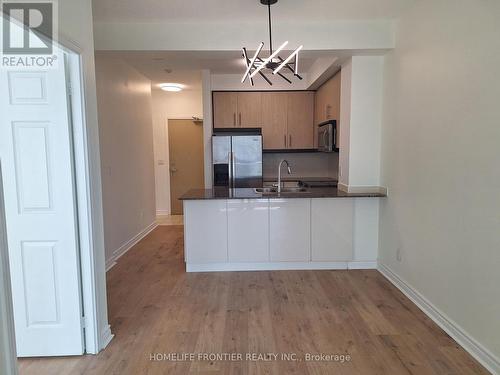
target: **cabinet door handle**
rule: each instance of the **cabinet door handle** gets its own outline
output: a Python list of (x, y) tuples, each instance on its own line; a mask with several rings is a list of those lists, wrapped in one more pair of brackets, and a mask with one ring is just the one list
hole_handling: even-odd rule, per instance
[(284, 146), (286, 149), (287, 145), (287, 138), (285, 133), (284, 138)]
[(292, 147), (292, 136), (290, 133), (289, 138), (289, 147)]
[(233, 125), (235, 128), (237, 124), (236, 123), (236, 113), (233, 113)]
[(239, 113), (239, 125), (241, 128), (242, 124), (241, 117), (241, 113)]

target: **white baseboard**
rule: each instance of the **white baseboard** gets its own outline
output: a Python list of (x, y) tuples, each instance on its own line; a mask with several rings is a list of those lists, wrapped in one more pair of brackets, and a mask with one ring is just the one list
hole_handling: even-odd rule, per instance
[(377, 269), (377, 262), (279, 262), (257, 263), (248, 263), (186, 263), (186, 272), (210, 272), (233, 271), (262, 271), (285, 270), (335, 270), (358, 269)]
[(156, 212), (156, 216), (168, 216), (170, 215), (170, 211), (168, 210), (157, 210)]
[(473, 338), (455, 322), (449, 318), (410, 285), (385, 265), (379, 263), (378, 270), (394, 285), (414, 303), (431, 319), (481, 364), (493, 374), (500, 374), (500, 360), (496, 357)]
[(352, 270), (361, 269), (377, 269), (378, 264), (377, 261), (352, 261), (348, 263), (348, 269), (354, 269)]
[(116, 263), (114, 256), (111, 257), (111, 258), (106, 261), (105, 268), (106, 272), (107, 272), (113, 267), (117, 264)]
[(135, 245), (141, 240), (145, 237), (158, 226), (156, 220), (124, 244), (114, 251), (112, 257), (106, 261), (106, 272), (110, 270), (116, 263), (116, 261)]
[(337, 186), (339, 190), (346, 192), (348, 192), (348, 190), (349, 186), (343, 183), (339, 182), (338, 181), (338, 186)]
[(100, 348), (98, 349), (102, 350), (105, 349), (114, 337), (115, 336), (111, 333), (111, 329), (110, 325), (107, 325), (103, 331), (101, 332), (100, 343)]

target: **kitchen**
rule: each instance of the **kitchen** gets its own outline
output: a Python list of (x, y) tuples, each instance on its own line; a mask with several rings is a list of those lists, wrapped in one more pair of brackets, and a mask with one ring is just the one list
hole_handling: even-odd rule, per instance
[(339, 156), (342, 128), (340, 121), (342, 71), (338, 70), (316, 90), (283, 91), (212, 91), (213, 127), (211, 142), (212, 152), (213, 187), (209, 189), (192, 189), (181, 197), (184, 205), (185, 251), (186, 268), (188, 272), (206, 271), (282, 270), (287, 269), (372, 269), (377, 267), (378, 245), (377, 229), (378, 201), (386, 195), (384, 189), (349, 192), (338, 187)]
[[(68, 78), (62, 64), (45, 79), (36, 72), (3, 72), (1, 159), (7, 238), (0, 211), (0, 243), (12, 264), (0, 260), (4, 282), (11, 271), (15, 341), (8, 342), (23, 374), (192, 373), (408, 374), (500, 373), (498, 274), (499, 259), (498, 212), (498, 74), (498, 4), (466, 1), (364, 0), (306, 1), (248, 0), (197, 2), (124, 0), (118, 8), (113, 0), (71, 0), (57, 3), (60, 37), (81, 67), (80, 86), (43, 90), (56, 74), (61, 84)], [(58, 114), (71, 110), (62, 101), (71, 97), (74, 138), (78, 165), (59, 154), (71, 148), (71, 140), (53, 142), (70, 129), (65, 121), (49, 122), (40, 113), (56, 91), (60, 97)], [(71, 247), (57, 245), (69, 233), (59, 224), (42, 234), (16, 222), (18, 217), (41, 220), (67, 208), (65, 224), (77, 229)], [(75, 205), (61, 204), (61, 185), (47, 180), (60, 176), (55, 167), (62, 169)], [(21, 110), (28, 116), (19, 124)], [(36, 332), (37, 341), (25, 336)], [(73, 358), (39, 358), (69, 355)], [(79, 217), (68, 212), (74, 206)]]

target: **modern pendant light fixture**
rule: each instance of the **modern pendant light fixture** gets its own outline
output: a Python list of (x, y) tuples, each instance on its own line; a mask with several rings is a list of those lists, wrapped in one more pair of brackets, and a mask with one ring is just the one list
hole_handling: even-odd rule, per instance
[(249, 57), (245, 47), (242, 48), (243, 56), (246, 66), (246, 70), (241, 81), (243, 84), (247, 78), (253, 87), (254, 83), (253, 78), (258, 74), (270, 85), (272, 86), (272, 81), (263, 73), (272, 72), (273, 75), (277, 75), (292, 85), (292, 81), (281, 72), (284, 69), (292, 72), (294, 76), (301, 80), (303, 79), (298, 73), (298, 68), (299, 52), (303, 47), (302, 45), (295, 49), (288, 57), (284, 59), (280, 57), (279, 53), (289, 44), (287, 40), (274, 51), (273, 52), (272, 35), (271, 10), (271, 5), (277, 3), (278, 0), (260, 0), (260, 3), (268, 7), (269, 39), (269, 56), (265, 58), (258, 57), (264, 46), (264, 42), (261, 42), (252, 58)]

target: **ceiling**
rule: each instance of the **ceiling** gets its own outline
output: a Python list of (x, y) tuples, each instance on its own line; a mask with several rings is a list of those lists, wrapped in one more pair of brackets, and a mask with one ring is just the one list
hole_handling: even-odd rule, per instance
[[(196, 22), (211, 23), (267, 20), (267, 8), (261, 5), (259, 0), (140, 0), (93, 0), (93, 7), (94, 21), (99, 22), (172, 22), (181, 23)], [(417, 0), (282, 0), (272, 6), (273, 20), (284, 22), (325, 22), (333, 20), (352, 20), (391, 19), (396, 18)]]
[[(185, 84), (187, 89), (201, 89), (201, 69), (209, 69), (212, 74), (243, 74), (245, 66), (240, 51), (132, 51), (114, 52), (97, 52), (103, 55), (111, 56), (122, 59), (156, 84), (163, 82), (177, 82)], [(334, 56), (331, 51), (303, 51), (300, 56), (299, 65), (300, 74), (308, 71), (312, 64), (320, 57)], [(283, 52), (284, 56), (288, 55), (288, 52)]]
[[(243, 30), (251, 24), (267, 33), (267, 8), (257, 0), (93, 0), (94, 19), (96, 23), (150, 23), (171, 24), (169, 38), (175, 38), (172, 32), (179, 29), (179, 33), (194, 24), (203, 24), (211, 28), (223, 24), (235, 24)], [(155, 83), (176, 81), (187, 84), (187, 89), (199, 89), (201, 85), (201, 69), (208, 69), (213, 74), (243, 74), (245, 67), (240, 50), (228, 51), (218, 51), (200, 50), (199, 51), (104, 51), (99, 53), (114, 55), (124, 60)], [(322, 22), (327, 23), (333, 20), (384, 20), (396, 18), (417, 0), (281, 0), (273, 6), (273, 26), (280, 24), (287, 30), (300, 23), (307, 28), (309, 24)], [(301, 50), (299, 62), (299, 73), (305, 74), (320, 57), (335, 57), (342, 59), (343, 50), (329, 51)], [(292, 51), (284, 51), (279, 55), (288, 56)], [(266, 56), (267, 50), (260, 55)], [(255, 52), (250, 50), (249, 56)]]
[[(267, 20), (267, 8), (261, 5), (259, 0), (94, 0), (93, 7), (94, 20), (98, 23), (159, 23), (184, 24), (178, 28), (183, 31), (186, 25), (197, 23), (210, 25), (240, 23), (242, 28), (252, 22), (264, 24)], [(201, 69), (208, 69), (213, 74), (243, 74), (245, 67), (240, 50), (228, 51), (201, 51), (104, 51), (100, 53), (113, 55), (124, 60), (156, 84), (163, 82), (178, 82), (186, 84), (188, 89), (201, 89)], [(281, 0), (273, 6), (273, 24), (288, 24), (288, 28), (299, 22), (303, 24), (336, 20), (371, 20), (392, 19), (397, 17), (417, 0)], [(305, 74), (319, 57), (336, 57), (341, 59), (344, 52), (340, 50), (328, 51), (303, 50), (300, 54), (299, 73)], [(282, 56), (287, 56), (292, 51), (283, 51)], [(250, 56), (255, 51), (249, 51)], [(263, 51), (264, 56), (269, 52)]]

